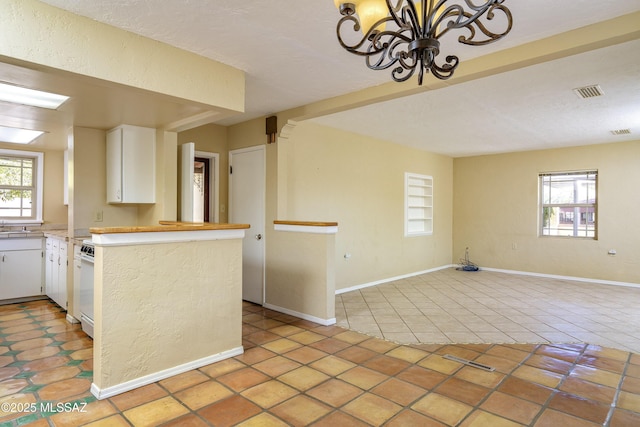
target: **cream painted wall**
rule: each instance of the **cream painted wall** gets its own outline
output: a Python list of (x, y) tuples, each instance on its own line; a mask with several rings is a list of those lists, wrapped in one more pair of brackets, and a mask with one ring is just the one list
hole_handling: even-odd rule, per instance
[(68, 207), (64, 203), (64, 151), (45, 151), (44, 159), (44, 184), (43, 203), (44, 207), (43, 214), (43, 218), (45, 225), (52, 225), (67, 224)]
[[(484, 267), (635, 283), (640, 283), (640, 224), (637, 219), (640, 203), (636, 187), (640, 180), (640, 141), (633, 142), (454, 159), (454, 260), (464, 256), (465, 246), (470, 248), (471, 260)], [(598, 240), (554, 237), (538, 237), (538, 172), (598, 169)], [(614, 248), (618, 254), (612, 257), (606, 253)]]
[(267, 306), (279, 311), (283, 308), (291, 314), (301, 314), (312, 317), (306, 319), (320, 322), (324, 324), (335, 321), (335, 234), (320, 234), (286, 231), (274, 231), (269, 236), (271, 246), (277, 250), (267, 251), (266, 264), (266, 289), (265, 302)]
[[(346, 288), (451, 264), (452, 242), (453, 162), (450, 158), (309, 123), (299, 123), (288, 140), (279, 140), (279, 158), (287, 164), (278, 166), (280, 171), (285, 167), (287, 176), (286, 216), (278, 219), (310, 221), (338, 221), (339, 228), (336, 238), (336, 289)], [(404, 172), (410, 172), (434, 176), (434, 234), (429, 236), (404, 237)], [(352, 255), (347, 261), (343, 256), (347, 253)]]
[[(138, 207), (134, 205), (111, 205), (106, 203), (106, 131), (87, 128), (75, 127), (74, 132), (74, 188), (73, 207), (74, 229), (85, 229), (91, 227), (124, 226), (131, 226), (138, 225)], [(94, 213), (101, 210), (103, 217), (103, 222), (94, 222)]]
[[(195, 151), (201, 151), (215, 153), (219, 153), (219, 169), (217, 179), (219, 179), (219, 202), (220, 206), (219, 213), (219, 222), (224, 223), (228, 222), (228, 158), (228, 143), (227, 138), (228, 128), (226, 127), (213, 124), (209, 124), (178, 133), (178, 147), (184, 143), (195, 142)], [(180, 196), (180, 192), (178, 188), (178, 199)]]
[(92, 20), (34, 0), (2, 0), (0, 4), (0, 15), (4, 19), (0, 28), (0, 55), (100, 79), (195, 101), (216, 107), (219, 112), (244, 111), (245, 80), (243, 71), (193, 53)]
[(265, 131), (265, 118), (263, 117), (228, 127), (228, 138), (229, 150), (233, 150), (266, 144), (267, 138)]
[(152, 204), (142, 204), (138, 205), (138, 219), (137, 221), (139, 225), (156, 225), (162, 220), (171, 221), (175, 221), (177, 217), (177, 172), (178, 168), (176, 156), (177, 146), (177, 133), (160, 130), (156, 130), (156, 203)]

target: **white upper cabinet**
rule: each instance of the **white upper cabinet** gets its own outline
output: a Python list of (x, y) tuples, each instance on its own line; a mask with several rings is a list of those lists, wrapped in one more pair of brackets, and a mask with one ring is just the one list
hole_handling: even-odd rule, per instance
[(126, 125), (121, 125), (107, 132), (107, 203), (155, 203), (155, 129)]

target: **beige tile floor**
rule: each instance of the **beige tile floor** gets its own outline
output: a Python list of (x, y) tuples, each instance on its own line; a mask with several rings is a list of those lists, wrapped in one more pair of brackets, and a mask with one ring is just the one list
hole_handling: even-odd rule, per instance
[(336, 297), (336, 325), (403, 344), (416, 343), (571, 343), (584, 342), (640, 353), (640, 288), (598, 284), (485, 271), (464, 272), (451, 268), (342, 294)]

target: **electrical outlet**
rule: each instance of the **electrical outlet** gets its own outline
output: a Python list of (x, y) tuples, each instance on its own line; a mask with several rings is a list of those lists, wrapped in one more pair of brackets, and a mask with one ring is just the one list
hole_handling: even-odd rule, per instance
[(226, 206), (223, 204), (221, 204), (220, 207), (220, 211), (221, 213), (225, 213), (226, 211)]
[(102, 222), (103, 220), (103, 211), (101, 210), (96, 210), (94, 213), (94, 222)]

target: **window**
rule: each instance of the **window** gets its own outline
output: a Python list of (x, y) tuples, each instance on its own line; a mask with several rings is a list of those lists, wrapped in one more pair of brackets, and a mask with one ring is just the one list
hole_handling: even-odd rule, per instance
[(0, 149), (0, 222), (5, 223), (19, 223), (42, 222), (43, 153)]
[(405, 173), (405, 236), (410, 236), (432, 234), (433, 230), (433, 178), (430, 176), (421, 175), (409, 173)]
[(597, 203), (597, 171), (545, 173), (539, 175), (540, 183), (540, 212), (541, 236), (563, 236), (593, 238), (597, 238), (597, 223), (596, 219)]

